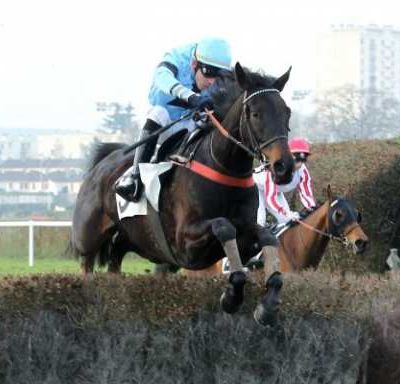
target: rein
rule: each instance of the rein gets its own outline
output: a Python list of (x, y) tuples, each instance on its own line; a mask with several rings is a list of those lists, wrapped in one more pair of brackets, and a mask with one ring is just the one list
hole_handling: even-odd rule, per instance
[(319, 235), (327, 237), (332, 240), (335, 240), (341, 243), (346, 246), (348, 245), (348, 241), (346, 237), (351, 231), (357, 227), (359, 227), (359, 223), (354, 223), (349, 229), (340, 236), (336, 236), (328, 232), (322, 231), (302, 221), (298, 220), (297, 219), (298, 224), (299, 224), (308, 229), (319, 234)]
[[(281, 139), (287, 139), (287, 135), (276, 136), (259, 145), (256, 140), (253, 133), (248, 125), (246, 125), (252, 148), (250, 148), (230, 134), (228, 130), (225, 129), (215, 116), (211, 110), (205, 109), (205, 113), (215, 127), (222, 135), (222, 136), (231, 141), (252, 157), (257, 159), (267, 167), (268, 163), (261, 151), (261, 149)], [(246, 188), (250, 188), (255, 185), (253, 177), (251, 176), (240, 178), (227, 175), (217, 171), (195, 160), (192, 159), (184, 164), (178, 164), (187, 168), (203, 177), (220, 184), (233, 187)], [(244, 106), (249, 100), (258, 95), (271, 92), (280, 92), (276, 89), (270, 88), (266, 88), (254, 92), (247, 97), (247, 92), (244, 92), (242, 104)], [(239, 130), (241, 138), (243, 139), (242, 131), (245, 110), (243, 108), (241, 112), (239, 124)]]
[(206, 114), (210, 119), (213, 124), (223, 136), (230, 140), (246, 152), (251, 156), (254, 157), (258, 157), (258, 154), (249, 148), (230, 134), (222, 125), (215, 116), (214, 117), (213, 111), (206, 110)]
[(346, 243), (345, 239), (341, 237), (335, 236), (331, 234), (328, 232), (322, 231), (300, 220), (297, 220), (297, 223), (310, 230), (317, 233), (322, 236), (328, 237), (330, 239), (338, 241), (342, 243)]
[[(287, 135), (276, 136), (264, 142), (259, 145), (256, 140), (252, 131), (247, 124), (247, 133), (251, 142), (252, 148), (250, 148), (241, 141), (232, 136), (222, 125), (216, 118), (213, 114), (213, 111), (206, 110), (206, 114), (210, 119), (213, 124), (222, 135), (226, 138), (231, 141), (238, 146), (252, 157), (257, 159), (263, 163), (269, 163), (265, 159), (261, 151), (265, 147), (281, 139), (287, 139)], [(262, 94), (267, 93), (273, 92), (280, 93), (277, 89), (271, 88), (266, 88), (254, 92), (247, 96), (247, 90), (244, 94), (242, 104), (244, 107), (248, 101), (254, 97)], [(239, 131), (242, 138), (243, 138), (242, 131), (242, 127), (245, 126), (244, 121), (244, 108), (241, 113), (239, 127)]]

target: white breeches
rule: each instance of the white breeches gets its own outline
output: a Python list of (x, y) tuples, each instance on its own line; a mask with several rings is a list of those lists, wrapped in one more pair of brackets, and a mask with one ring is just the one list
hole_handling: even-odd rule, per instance
[[(183, 120), (175, 124), (171, 127), (162, 133), (161, 133), (157, 143), (162, 143), (171, 136), (175, 133), (184, 129), (187, 129), (190, 133), (195, 129), (196, 125), (195, 121), (191, 119), (186, 119), (188, 120)], [(157, 105), (151, 107), (147, 114), (147, 118), (152, 120), (158, 124), (163, 127), (172, 122), (170, 118), (169, 114), (166, 108)]]

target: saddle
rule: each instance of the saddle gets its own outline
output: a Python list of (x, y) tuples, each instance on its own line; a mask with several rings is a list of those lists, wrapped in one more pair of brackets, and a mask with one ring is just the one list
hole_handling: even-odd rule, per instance
[[(163, 161), (171, 161), (180, 164), (184, 164), (189, 161), (194, 154), (195, 151), (188, 152), (194, 147), (197, 148), (196, 143), (200, 143), (201, 139), (208, 133), (210, 129), (202, 126), (195, 129), (194, 131), (190, 132), (186, 129), (177, 132), (164, 141), (158, 149), (152, 162), (153, 163), (157, 163)], [(186, 153), (189, 156), (185, 157)]]
[(269, 229), (273, 235), (277, 238), (285, 232), (290, 228), (294, 227), (294, 226), (298, 225), (298, 223), (294, 221), (290, 221), (286, 223), (277, 224), (279, 223), (271, 224), (269, 228)]

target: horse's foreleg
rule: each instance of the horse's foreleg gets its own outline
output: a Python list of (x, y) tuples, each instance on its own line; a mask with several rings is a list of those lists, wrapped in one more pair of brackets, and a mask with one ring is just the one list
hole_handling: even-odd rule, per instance
[(283, 285), (282, 275), (279, 271), (278, 243), (275, 237), (268, 230), (264, 229), (261, 236), (260, 245), (262, 246), (264, 262), (264, 270), (266, 274), (273, 272), (272, 273), (266, 282), (266, 293), (259, 304), (257, 306), (254, 312), (254, 317), (257, 322), (262, 325), (268, 325), (272, 326), (277, 323), (280, 303), (280, 292)]
[(236, 228), (226, 219), (220, 218), (213, 221), (211, 227), (213, 233), (220, 242), (228, 259), (230, 268), (229, 282), (230, 284), (226, 290), (222, 295), (220, 299), (220, 303), (223, 310), (228, 313), (234, 313), (239, 309), (243, 301), (244, 293), (244, 286), (246, 282), (246, 276), (243, 270), (243, 265), (240, 256), (236, 236)]
[(238, 310), (243, 301), (244, 291), (244, 285), (246, 281), (246, 276), (243, 270), (243, 265), (240, 256), (236, 239), (236, 229), (228, 219), (220, 217), (185, 227), (184, 233), (186, 251), (189, 248), (195, 247), (202, 243), (210, 242), (210, 236), (217, 238), (221, 244), (225, 254), (229, 260), (230, 270), (229, 282), (230, 284), (226, 290), (222, 295), (220, 301), (222, 309), (228, 313), (233, 313)]
[[(260, 251), (262, 248), (264, 259), (264, 268), (268, 268), (269, 264), (272, 268), (273, 273), (266, 282), (266, 293), (256, 308), (254, 313), (254, 317), (257, 322), (263, 325), (275, 325), (277, 321), (280, 302), (280, 293), (283, 283), (281, 273), (276, 268), (272, 266), (277, 259), (277, 239), (272, 235), (268, 229), (260, 227), (251, 228), (251, 226), (246, 226), (247, 230), (240, 239), (241, 253), (251, 257), (252, 253)], [(265, 250), (269, 251), (269, 258), (265, 260)]]
[(228, 286), (226, 290), (221, 296), (220, 303), (223, 310), (228, 313), (235, 313), (240, 307), (243, 301), (244, 293), (244, 286), (246, 282), (246, 276), (243, 270), (243, 266), (239, 252), (236, 236), (236, 229), (230, 221), (224, 218), (218, 218), (216, 219), (210, 220), (211, 226), (211, 231), (221, 244), (228, 259), (230, 271), (229, 280), (230, 285)]
[(267, 326), (265, 325), (273, 326), (277, 324), (280, 304), (280, 293), (283, 283), (282, 276), (280, 272), (276, 271), (267, 279), (266, 284), (266, 293), (259, 304), (257, 306), (254, 312), (254, 317), (257, 322), (262, 325)]
[(274, 246), (264, 246), (262, 250), (262, 257), (264, 265), (264, 273), (267, 275), (272, 273), (276, 271), (282, 271), (281, 269), (280, 256), (278, 252), (278, 248)]

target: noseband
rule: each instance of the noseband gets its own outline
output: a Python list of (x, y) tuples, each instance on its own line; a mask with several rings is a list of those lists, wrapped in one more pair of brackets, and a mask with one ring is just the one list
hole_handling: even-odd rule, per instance
[(353, 230), (361, 225), (355, 223), (348, 228), (345, 232), (341, 233), (337, 233), (336, 230), (331, 228), (332, 224), (331, 224), (329, 219), (331, 215), (331, 210), (338, 202), (337, 198), (331, 203), (327, 213), (328, 219), (328, 231), (326, 232), (320, 230), (300, 220), (297, 223), (308, 229), (317, 233), (322, 236), (328, 237), (329, 239), (337, 241), (341, 243), (346, 246), (348, 245), (347, 235)]

